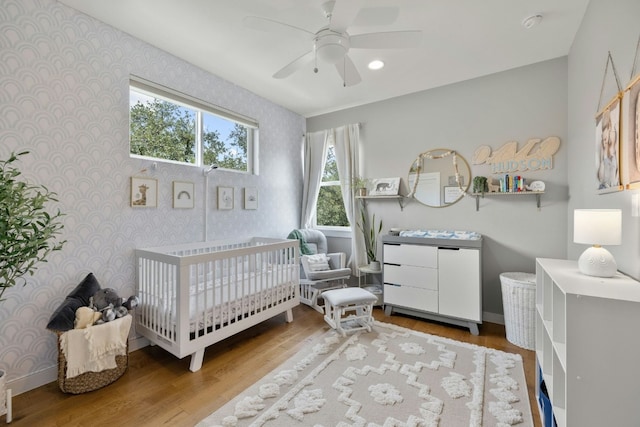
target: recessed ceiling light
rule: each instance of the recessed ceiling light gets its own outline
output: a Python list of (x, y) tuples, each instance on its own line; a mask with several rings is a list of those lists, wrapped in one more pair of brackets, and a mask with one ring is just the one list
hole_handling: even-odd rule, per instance
[(368, 64), (368, 68), (372, 70), (379, 70), (383, 68), (385, 64), (384, 63), (383, 61), (379, 60), (373, 60)]
[(536, 14), (525, 18), (522, 22), (522, 24), (524, 28), (529, 29), (541, 22), (542, 18), (543, 18), (541, 14)]

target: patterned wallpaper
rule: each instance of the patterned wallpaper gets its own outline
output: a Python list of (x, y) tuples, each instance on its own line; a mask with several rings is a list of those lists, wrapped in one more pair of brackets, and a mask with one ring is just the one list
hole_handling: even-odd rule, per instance
[[(5, 292), (6, 300), (0, 303), (0, 369), (6, 370), (15, 394), (40, 385), (33, 376), (44, 371), (55, 372), (57, 361), (56, 336), (45, 329), (49, 317), (70, 290), (89, 272), (93, 272), (103, 286), (116, 288), (123, 297), (134, 293), (134, 248), (203, 240), (206, 220), (209, 240), (254, 235), (284, 237), (298, 224), (301, 193), (301, 139), (306, 127), (304, 118), (96, 20), (52, 0), (2, 0), (0, 11), (0, 158), (6, 158), (12, 151), (29, 150), (18, 165), (30, 183), (43, 184), (59, 194), (59, 203), (50, 206), (65, 212), (63, 238), (69, 240), (62, 251), (54, 253), (23, 286), (17, 286)], [(205, 178), (200, 168), (162, 163), (130, 158), (128, 150), (128, 83), (131, 73), (258, 120), (260, 126), (259, 177), (215, 170)], [(158, 179), (158, 208), (133, 208), (129, 207), (130, 177), (136, 175)], [(191, 209), (172, 209), (172, 183), (175, 179), (195, 183), (195, 207)], [(216, 189), (218, 185), (234, 187), (235, 205), (233, 210), (217, 210)], [(258, 210), (244, 210), (242, 197), (245, 186), (258, 188)], [(205, 195), (205, 179), (209, 180), (209, 194)]]

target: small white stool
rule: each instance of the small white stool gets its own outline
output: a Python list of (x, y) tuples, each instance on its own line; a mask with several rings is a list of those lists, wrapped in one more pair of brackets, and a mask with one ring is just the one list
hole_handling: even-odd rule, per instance
[[(352, 331), (365, 329), (370, 332), (373, 320), (372, 313), (373, 305), (377, 300), (377, 296), (361, 288), (351, 287), (346, 288), (331, 290), (323, 292), (322, 295), (325, 301), (325, 313), (324, 320), (333, 328), (345, 336), (347, 331)], [(348, 311), (352, 314), (347, 315)]]

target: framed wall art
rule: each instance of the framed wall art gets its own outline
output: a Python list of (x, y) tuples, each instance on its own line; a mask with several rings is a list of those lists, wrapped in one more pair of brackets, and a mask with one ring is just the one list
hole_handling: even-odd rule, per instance
[(258, 193), (256, 187), (244, 187), (244, 209), (249, 210), (254, 210), (258, 208)]
[(621, 112), (621, 94), (617, 94), (596, 116), (595, 159), (596, 171), (596, 175), (598, 182), (597, 193), (608, 193), (622, 190), (620, 170), (620, 146), (621, 134), (620, 130)]
[(455, 202), (461, 197), (463, 192), (461, 188), (460, 187), (456, 185), (457, 186), (444, 186), (443, 188), (444, 196), (443, 194), (444, 203), (446, 204), (450, 204)]
[(194, 208), (194, 182), (173, 181), (173, 208), (183, 209)]
[(157, 193), (158, 187), (157, 180), (155, 179), (144, 177), (131, 177), (130, 201), (131, 207), (157, 207)]
[(623, 119), (624, 129), (622, 137), (623, 182), (628, 189), (640, 188), (640, 73), (628, 86), (625, 90), (623, 98), (623, 109), (624, 115)]
[(369, 185), (368, 194), (372, 196), (391, 196), (398, 195), (400, 183), (400, 177), (395, 177), (393, 178), (374, 178), (369, 181)]
[(229, 187), (217, 186), (218, 210), (232, 210), (234, 206), (234, 191), (233, 187)]

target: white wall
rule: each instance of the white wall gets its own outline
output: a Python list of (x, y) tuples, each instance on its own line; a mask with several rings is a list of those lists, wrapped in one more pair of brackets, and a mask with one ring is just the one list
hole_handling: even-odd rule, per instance
[[(630, 80), (636, 48), (640, 34), (640, 2), (636, 0), (591, 0), (569, 56), (569, 116), (568, 120), (569, 142), (569, 177), (570, 199), (567, 218), (569, 231), (567, 238), (569, 259), (577, 259), (587, 246), (573, 244), (573, 209), (586, 208), (614, 208), (622, 210), (623, 237), (621, 246), (606, 247), (616, 258), (619, 270), (635, 278), (640, 278), (640, 218), (631, 216), (631, 198), (633, 194), (639, 194), (640, 190), (631, 190), (605, 194), (596, 194), (597, 185), (595, 161), (595, 121), (603, 80), (605, 85), (602, 95), (602, 108), (618, 91), (612, 68), (608, 69), (606, 80), (604, 76), (608, 52), (610, 51), (622, 86), (626, 87)], [(636, 76), (640, 71), (640, 57), (636, 66)]]
[[(368, 203), (368, 209), (383, 219), (385, 234), (390, 227), (410, 229), (461, 229), (478, 231), (484, 235), (483, 256), (483, 311), (500, 316), (503, 312), (499, 276), (500, 272), (513, 271), (534, 272), (536, 256), (564, 258), (566, 254), (567, 164), (567, 58), (560, 58), (464, 82), (307, 119), (307, 131), (316, 131), (358, 121), (362, 126), (364, 177), (402, 177), (406, 184), (408, 170), (418, 154), (429, 149), (440, 148), (456, 149), (470, 164), (474, 151), (483, 144), (497, 149), (509, 141), (518, 141), (521, 147), (529, 138), (561, 137), (561, 145), (552, 170), (522, 173), (526, 178), (543, 180), (547, 185), (540, 212), (536, 209), (534, 197), (513, 197), (485, 198), (480, 201), (480, 210), (476, 212), (474, 198), (467, 198), (447, 208), (430, 208), (413, 201), (402, 211), (395, 201), (376, 201)], [(472, 166), (472, 176), (490, 176), (488, 165)]]
[[(150, 169), (152, 162), (129, 158), (128, 123), (128, 84), (131, 73), (255, 119), (260, 123), (260, 176), (252, 176), (216, 171), (209, 175), (208, 239), (219, 239), (255, 235), (284, 237), (299, 224), (301, 191), (301, 137), (305, 130), (304, 118), (189, 64), (52, 0), (2, 0), (0, 17), (0, 158), (7, 158), (12, 151), (27, 150), (31, 152), (19, 165), (26, 179), (33, 183), (44, 184), (59, 194), (59, 207), (65, 214), (63, 239), (69, 240), (63, 250), (53, 254), (24, 287), (18, 286), (5, 292), (6, 301), (0, 302), (0, 368), (6, 370), (15, 394), (56, 379), (57, 351), (55, 335), (45, 329), (49, 317), (70, 290), (89, 272), (93, 272), (104, 287), (115, 287), (123, 297), (134, 293), (134, 248), (204, 240), (204, 178), (200, 168), (159, 163), (157, 169)], [(147, 168), (146, 176), (159, 179), (158, 208), (134, 208), (129, 207), (130, 177)], [(171, 188), (173, 179), (195, 182), (195, 209), (172, 209)], [(217, 211), (215, 195), (217, 185), (235, 187), (235, 208), (230, 211)], [(245, 185), (258, 187), (259, 210), (243, 210), (242, 189)]]

